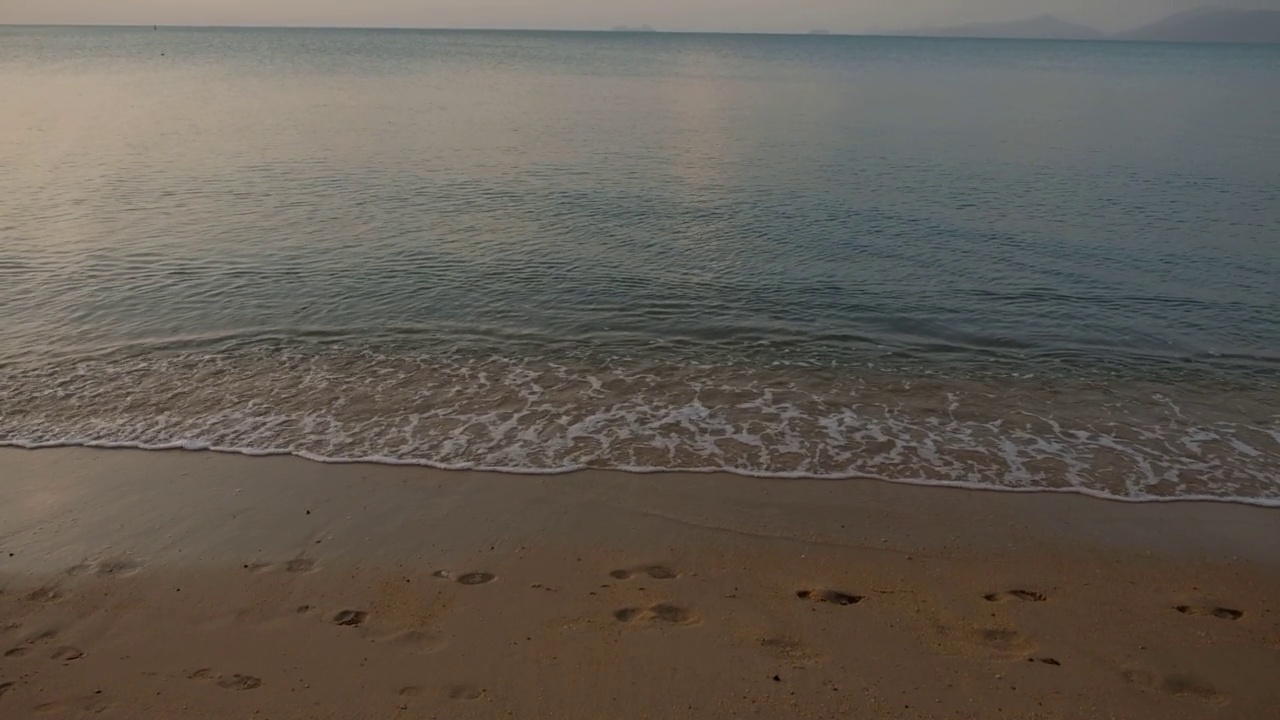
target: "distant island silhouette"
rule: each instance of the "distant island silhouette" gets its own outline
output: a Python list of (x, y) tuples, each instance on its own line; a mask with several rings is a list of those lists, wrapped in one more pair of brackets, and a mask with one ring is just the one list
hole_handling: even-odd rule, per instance
[(645, 25), (635, 26), (616, 26), (610, 29), (613, 32), (658, 32), (655, 28), (646, 24)]
[(1121, 40), (1167, 42), (1272, 43), (1280, 43), (1280, 11), (1262, 10), (1247, 10), (1213, 7), (1204, 7), (1172, 15), (1144, 26), (1118, 33), (1108, 34), (1088, 26), (1067, 21), (1052, 15), (1046, 15), (1006, 22), (975, 23), (945, 27), (921, 28), (890, 34), (927, 37), (1086, 40)]
[(1033, 39), (1094, 40), (1105, 39), (1106, 35), (1098, 30), (1087, 26), (1065, 21), (1047, 14), (1031, 18), (1007, 22), (975, 23), (956, 26), (921, 29), (904, 34), (933, 37)]
[(1174, 42), (1270, 43), (1280, 43), (1280, 11), (1266, 10), (1244, 10), (1209, 7), (1204, 7), (1176, 14), (1151, 24), (1115, 35), (1116, 39)]

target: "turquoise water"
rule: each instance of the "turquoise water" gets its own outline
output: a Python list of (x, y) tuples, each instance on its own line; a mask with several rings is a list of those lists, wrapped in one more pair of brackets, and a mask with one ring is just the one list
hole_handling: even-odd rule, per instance
[(1280, 47), (713, 35), (305, 30), (0, 28), (0, 158), (0, 442), (24, 446), (75, 444), (202, 448), (541, 473), (580, 468), (727, 470), (764, 476), (863, 477), (1021, 489), (1072, 490), (1128, 499), (1199, 497), (1280, 503), (1280, 95)]

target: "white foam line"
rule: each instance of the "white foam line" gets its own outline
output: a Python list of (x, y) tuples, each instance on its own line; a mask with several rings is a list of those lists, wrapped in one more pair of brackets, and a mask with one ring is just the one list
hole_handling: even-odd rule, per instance
[(1245, 505), (1268, 508), (1280, 508), (1280, 497), (1271, 498), (1201, 495), (1159, 496), (1121, 496), (1081, 487), (1050, 488), (1046, 487), (1016, 487), (970, 482), (886, 477), (867, 473), (817, 474), (798, 472), (765, 473), (728, 467), (698, 467), (694, 468), (631, 466), (602, 467), (583, 465), (542, 468), (486, 466), (469, 463), (453, 464), (387, 456), (334, 457), (293, 450), (217, 446), (198, 441), (178, 441), (156, 444), (116, 441), (82, 441), (68, 439), (40, 442), (28, 442), (16, 440), (0, 440), (0, 446), (31, 450), (72, 447), (103, 449), (129, 449), (149, 451), (205, 451), (257, 457), (286, 455), (327, 464), (374, 464), (394, 466), (417, 466), (449, 471), (469, 471), (524, 475), (558, 475), (587, 470), (612, 471), (639, 474), (674, 473), (723, 473), (752, 478), (794, 480), (871, 480), (907, 485), (1018, 493), (1057, 493), (1082, 495), (1102, 500), (1130, 503), (1208, 502)]

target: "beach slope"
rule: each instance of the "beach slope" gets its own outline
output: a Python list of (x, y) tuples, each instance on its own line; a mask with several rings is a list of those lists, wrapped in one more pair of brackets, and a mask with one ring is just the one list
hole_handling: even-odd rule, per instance
[(289, 457), (256, 458), (210, 453), (60, 449), (0, 451), (0, 718), (621, 718), (1270, 718), (1280, 704), (1280, 510), (1223, 504), (1127, 504), (1065, 494), (998, 493), (865, 482), (779, 481), (729, 476), (587, 472), (557, 476), (519, 476), (366, 465), (324, 465)]

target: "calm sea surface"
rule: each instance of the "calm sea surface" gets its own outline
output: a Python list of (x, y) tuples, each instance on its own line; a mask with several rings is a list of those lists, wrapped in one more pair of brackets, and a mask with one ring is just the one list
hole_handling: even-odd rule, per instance
[(763, 476), (857, 478), (1086, 492), (1130, 499), (1201, 497), (1280, 503), (1280, 47), (660, 34), (292, 30), (0, 28), (0, 444), (206, 448), (540, 473), (582, 468), (726, 470)]

